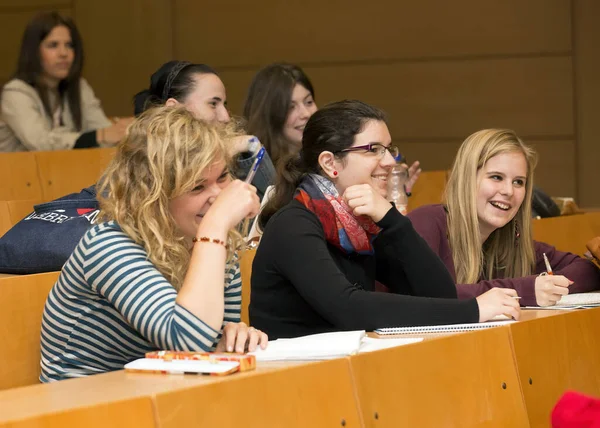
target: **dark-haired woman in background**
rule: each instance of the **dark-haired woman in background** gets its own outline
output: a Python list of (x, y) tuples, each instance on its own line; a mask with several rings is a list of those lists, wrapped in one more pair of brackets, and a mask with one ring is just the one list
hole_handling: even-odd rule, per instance
[(22, 40), (17, 68), (13, 79), (3, 87), (1, 96), (0, 151), (59, 150), (113, 145), (122, 139), (131, 119), (120, 119), (114, 125), (105, 115), (91, 87), (81, 76), (83, 64), (83, 49), (81, 37), (73, 21), (54, 12), (45, 12), (34, 17), (25, 30)]
[[(172, 106), (177, 105), (182, 105), (198, 119), (211, 123), (231, 123), (231, 118), (227, 109), (227, 99), (225, 87), (215, 70), (205, 64), (195, 64), (183, 61), (171, 61), (164, 64), (151, 76), (149, 88), (137, 94), (134, 99), (134, 110), (136, 116), (150, 107), (160, 105)], [(259, 139), (251, 135), (236, 138), (229, 146), (230, 154), (237, 158), (235, 175), (242, 180), (246, 178), (261, 146)], [(261, 199), (266, 189), (274, 181), (275, 172), (273, 163), (266, 153), (252, 182), (257, 189), (258, 194)]]
[(244, 107), (243, 113), (248, 122), (248, 131), (259, 138), (276, 164), (280, 158), (285, 158), (291, 153), (297, 153), (301, 147), (303, 131), (308, 120), (317, 110), (314, 88), (310, 80), (300, 67), (292, 64), (276, 63), (265, 67), (256, 74), (250, 85)]
[[(494, 289), (476, 298), (459, 302), (453, 280), (442, 262), (416, 232), (408, 219), (400, 214), (387, 200), (387, 178), (399, 151), (393, 145), (384, 114), (378, 109), (357, 101), (344, 101), (331, 104), (315, 113), (307, 123), (303, 133), (301, 156), (293, 155), (282, 162), (274, 192), (259, 217), (264, 233), (253, 263), (250, 314), (252, 324), (264, 331), (272, 338), (293, 337), (335, 330), (373, 329), (381, 327), (485, 321), (505, 312), (518, 319), (519, 309), (515, 290)], [(375, 280), (390, 288), (391, 293), (375, 292)]]
[[(299, 66), (286, 63), (274, 63), (263, 68), (257, 72), (250, 85), (244, 107), (243, 115), (248, 122), (246, 131), (257, 136), (264, 145), (276, 166), (280, 160), (288, 158), (290, 154), (298, 153), (302, 145), (303, 131), (308, 120), (318, 109), (315, 100), (315, 92), (312, 83), (306, 74)], [(415, 161), (409, 169), (409, 178), (405, 187), (409, 195), (420, 174), (419, 162)]]

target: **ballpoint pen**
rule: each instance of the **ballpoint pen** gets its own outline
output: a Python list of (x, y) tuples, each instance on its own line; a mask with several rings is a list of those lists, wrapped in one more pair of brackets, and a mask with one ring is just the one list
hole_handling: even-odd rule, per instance
[(264, 156), (265, 152), (265, 148), (261, 146), (261, 148), (257, 154), (256, 158), (245, 180), (246, 183), (251, 183), (262, 160)]
[(547, 257), (545, 253), (543, 253), (543, 257), (546, 268), (546, 274), (551, 275), (553, 275), (553, 272), (551, 266)]

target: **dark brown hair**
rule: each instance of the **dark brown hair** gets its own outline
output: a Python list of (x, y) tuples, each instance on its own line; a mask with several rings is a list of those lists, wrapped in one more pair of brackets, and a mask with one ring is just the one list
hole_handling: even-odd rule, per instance
[(193, 77), (197, 74), (212, 74), (217, 75), (216, 71), (207, 65), (203, 64), (195, 64), (184, 61), (169, 61), (161, 66), (151, 77), (149, 88), (142, 91), (134, 96), (134, 114), (137, 116), (147, 109), (164, 104), (169, 98), (173, 98), (182, 103), (189, 94), (194, 91), (196, 83)]
[(247, 133), (257, 136), (268, 152), (275, 164), (293, 151), (292, 144), (283, 136), (283, 129), (290, 109), (292, 94), (296, 84), (302, 85), (314, 99), (315, 94), (312, 84), (301, 68), (295, 65), (283, 63), (275, 63), (261, 69), (254, 77), (250, 85), (244, 107), (243, 114), (247, 121)]
[(67, 77), (59, 82), (58, 89), (60, 102), (66, 98), (77, 130), (81, 130), (82, 122), (81, 105), (80, 82), (84, 59), (82, 41), (76, 26), (70, 18), (61, 16), (58, 12), (40, 12), (29, 22), (23, 34), (17, 68), (13, 77), (24, 81), (35, 88), (41, 100), (47, 115), (52, 117), (47, 88), (42, 78), (43, 71), (40, 53), (40, 45), (53, 29), (59, 26), (64, 26), (70, 31), (74, 53), (74, 59)]
[(259, 226), (263, 230), (269, 219), (279, 210), (291, 201), (296, 189), (306, 174), (319, 174), (321, 171), (318, 158), (322, 152), (327, 151), (334, 153), (336, 157), (342, 159), (348, 154), (339, 152), (352, 146), (356, 135), (362, 132), (367, 122), (373, 120), (388, 123), (384, 112), (377, 108), (360, 101), (352, 100), (346, 100), (329, 104), (315, 112), (308, 121), (303, 132), (302, 148), (299, 154), (289, 154), (287, 158), (282, 159), (277, 166), (277, 177), (274, 194), (264, 207), (259, 217)]

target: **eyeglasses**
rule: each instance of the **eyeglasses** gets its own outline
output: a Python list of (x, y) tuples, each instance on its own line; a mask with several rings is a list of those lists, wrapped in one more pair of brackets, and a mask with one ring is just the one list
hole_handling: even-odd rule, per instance
[(395, 146), (385, 146), (379, 143), (373, 143), (365, 145), (352, 147), (345, 149), (341, 150), (337, 153), (349, 152), (358, 151), (362, 151), (374, 154), (380, 158), (383, 158), (385, 155), (386, 150), (395, 158), (399, 157), (401, 161), (403, 158), (399, 151), (399, 148)]

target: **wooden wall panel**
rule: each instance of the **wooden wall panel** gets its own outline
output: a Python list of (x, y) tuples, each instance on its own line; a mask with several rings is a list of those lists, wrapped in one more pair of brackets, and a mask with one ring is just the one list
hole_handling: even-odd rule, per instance
[[(17, 63), (22, 35), (29, 20), (40, 11), (45, 10), (56, 10), (65, 15), (72, 15), (72, 10), (70, 6), (71, 1), (34, 1), (22, 3), (17, 0), (20, 7), (5, 7), (12, 6), (13, 1), (7, 2), (3, 1), (0, 5), (0, 26), (2, 37), (0, 37), (0, 55), (3, 59), (0, 63), (0, 85), (6, 83), (15, 72)], [(23, 7), (30, 3), (35, 7)]]
[(577, 197), (577, 176), (575, 141), (527, 141), (537, 150), (539, 157), (538, 164), (535, 175), (535, 183), (547, 193), (552, 196), (559, 197)]
[(3, 10), (10, 9), (10, 8), (17, 9), (23, 9), (27, 8), (32, 9), (55, 9), (59, 8), (70, 7), (72, 3), (72, 0), (2, 0), (0, 3), (0, 13), (3, 13)]
[(75, 17), (84, 40), (87, 58), (84, 73), (102, 102), (106, 115), (133, 115), (132, 99), (134, 94), (148, 86), (151, 74), (163, 63), (171, 59), (171, 21), (169, 0), (107, 0), (101, 1), (75, 0)]
[(600, 27), (597, 22), (600, 15), (600, 3), (596, 0), (577, 0), (573, 2), (574, 8), (574, 22), (575, 26), (574, 37), (574, 57), (576, 96), (576, 102), (575, 106), (577, 125), (577, 145), (578, 178), (580, 185), (578, 192), (578, 201), (581, 207), (600, 207), (600, 92), (600, 57), (598, 49), (598, 42), (600, 38)]
[[(411, 139), (464, 138), (475, 130), (491, 127), (506, 127), (514, 129), (520, 134), (530, 136), (565, 135), (571, 136), (573, 132), (571, 60), (567, 57), (562, 58), (522, 58), (495, 60), (423, 62), (376, 65), (311, 67), (304, 68), (315, 86), (317, 105), (348, 98), (356, 98), (373, 104), (385, 110), (389, 114), (392, 136), (396, 139)], [(253, 75), (252, 71), (226, 71), (221, 73), (228, 91), (228, 98), (234, 112), (240, 113), (246, 89)]]
[(175, 53), (179, 58), (222, 66), (256, 65), (281, 60), (304, 63), (371, 60), (375, 59), (420, 58), (472, 55), (495, 55), (561, 52), (570, 51), (570, 0), (532, 0), (525, 2), (518, 0), (496, 1), (462, 0), (443, 2), (436, 0), (409, 1), (383, 0), (370, 4), (359, 0), (306, 0), (302, 2), (291, 2), (284, 0), (263, 0), (258, 8), (256, 3), (240, 0), (224, 0), (209, 3), (192, 0), (178, 0), (174, 5), (174, 27)]

